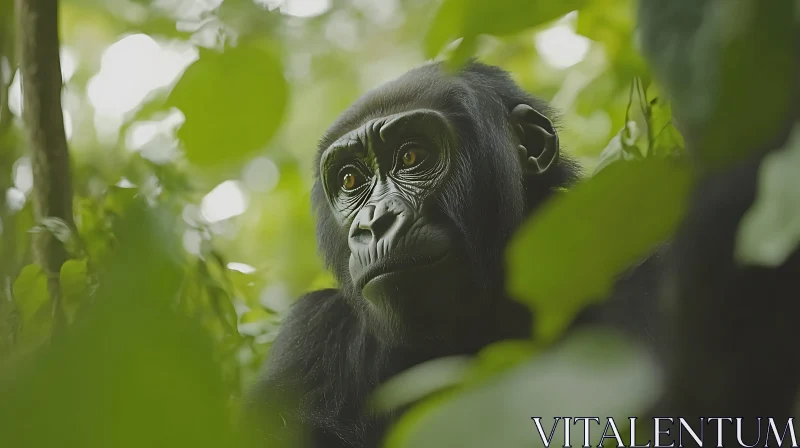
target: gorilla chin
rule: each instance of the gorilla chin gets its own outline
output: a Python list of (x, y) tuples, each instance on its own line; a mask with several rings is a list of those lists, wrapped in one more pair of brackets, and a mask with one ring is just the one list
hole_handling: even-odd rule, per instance
[(448, 340), (457, 336), (450, 324), (453, 319), (450, 313), (442, 313), (442, 303), (457, 305), (457, 298), (463, 296), (469, 276), (459, 258), (451, 253), (445, 252), (437, 255), (419, 256), (405, 258), (389, 257), (370, 265), (360, 278), (361, 292), (374, 319), (373, 328), (381, 339), (403, 345), (421, 340), (432, 341)]
[(379, 298), (368, 292), (377, 290), (379, 295), (381, 290), (391, 291), (396, 289), (396, 284), (414, 284), (427, 277), (436, 277), (435, 271), (447, 262), (448, 254), (444, 253), (440, 255), (409, 257), (400, 258), (394, 257), (385, 258), (369, 266), (361, 276), (356, 284), (364, 292), (364, 297), (371, 301), (372, 297)]
[[(369, 223), (358, 224), (358, 217), (355, 222), (363, 231), (351, 231), (349, 270), (356, 291), (360, 292), (369, 307), (385, 318), (403, 321), (410, 319), (431, 318), (442, 310), (442, 300), (447, 301), (464, 281), (467, 272), (459, 263), (457, 239), (446, 229), (415, 214), (407, 201), (395, 197), (380, 202), (367, 217)], [(392, 204), (386, 207), (381, 205), (387, 202)]]
[(440, 255), (411, 257), (401, 259), (394, 257), (387, 258), (370, 265), (357, 283), (361, 288), (363, 296), (372, 303), (378, 306), (387, 300), (413, 300), (418, 298), (420, 291), (415, 291), (421, 287), (426, 296), (430, 291), (430, 287), (438, 283), (450, 283), (441, 281), (447, 277), (447, 273), (455, 269), (455, 260), (447, 252)]

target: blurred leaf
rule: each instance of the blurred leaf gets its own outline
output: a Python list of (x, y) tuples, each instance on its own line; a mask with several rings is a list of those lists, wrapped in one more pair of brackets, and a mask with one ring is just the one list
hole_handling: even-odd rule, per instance
[(64, 262), (61, 268), (60, 275), (60, 284), (64, 307), (68, 315), (72, 318), (76, 310), (88, 293), (88, 282), (87, 259), (71, 259)]
[(595, 169), (593, 175), (595, 175), (613, 163), (619, 161), (625, 161), (640, 160), (642, 157), (642, 152), (638, 145), (637, 141), (639, 134), (638, 129), (634, 121), (628, 121), (626, 126), (618, 132), (600, 154), (598, 164)]
[(800, 239), (800, 181), (797, 176), (800, 171), (800, 125), (796, 124), (789, 139), (784, 148), (768, 155), (762, 163), (758, 177), (757, 198), (742, 220), (737, 238), (736, 257), (739, 262), (746, 264), (762, 265), (771, 267), (781, 265), (798, 247)]
[(680, 0), (670, 1), (650, 0), (640, 2), (639, 17), (644, 52), (653, 65), (657, 76), (669, 89), (676, 113), (684, 124), (694, 148), (707, 163), (716, 164), (735, 159), (755, 150), (783, 128), (795, 97), (795, 85), (800, 75), (796, 61), (799, 48), (796, 20), (796, 0), (778, 0), (767, 2), (759, 0)]
[(230, 419), (218, 368), (213, 361), (208, 338), (193, 321), (175, 312), (172, 303), (180, 282), (171, 222), (160, 212), (138, 205), (126, 213), (126, 218), (116, 229), (121, 243), (105, 270), (93, 306), (71, 326), (68, 338), (54, 341), (50, 349), (40, 352), (28, 362), (17, 365), (0, 376), (0, 430), (4, 444), (20, 448), (50, 446), (69, 448), (167, 446), (217, 447), (237, 445), (237, 437), (229, 428)]
[(210, 296), (212, 308), (220, 323), (226, 328), (227, 332), (238, 337), (238, 333), (236, 329), (237, 317), (235, 309), (230, 299), (231, 298), (222, 287), (208, 287), (207, 290)]
[(244, 313), (239, 320), (242, 324), (251, 323), (257, 323), (262, 322), (267, 320), (272, 314), (260, 307), (251, 309)]
[(466, 375), (473, 363), (470, 357), (455, 356), (432, 360), (412, 367), (391, 378), (378, 389), (372, 397), (373, 403), (379, 411), (389, 411), (410, 404), (444, 388), (458, 384)]
[(451, 39), (464, 38), (462, 46), (470, 51), (456, 50), (455, 54), (460, 61), (468, 59), (474, 49), (474, 41), (477, 36), (484, 34), (503, 36), (511, 35), (556, 19), (583, 6), (587, 0), (565, 0), (557, 2), (541, 0), (497, 0), (489, 2), (482, 0), (444, 0), (436, 15), (425, 39), (425, 53), (427, 57), (434, 57)]
[(57, 217), (46, 217), (40, 220), (39, 225), (35, 226), (29, 230), (33, 233), (42, 232), (48, 232), (67, 246), (73, 245), (73, 233), (69, 225), (63, 220)]
[(635, 76), (645, 78), (649, 76), (649, 70), (644, 60), (636, 47), (637, 39), (633, 34), (636, 26), (634, 14), (634, 2), (630, 0), (592, 0), (587, 3), (585, 7), (581, 9), (577, 19), (576, 32), (601, 44), (607, 63), (606, 73), (612, 77), (615, 87), (624, 88), (629, 80)]
[(631, 35), (635, 25), (633, 6), (631, 0), (592, 0), (587, 3), (585, 8), (581, 9), (577, 19), (576, 32), (597, 42), (603, 43), (606, 51), (610, 53), (612, 60), (617, 52), (623, 47), (631, 44)]
[(5, 227), (4, 232), (15, 230), (14, 234), (9, 236), (15, 240), (14, 245), (18, 248), (16, 257), (4, 251), (2, 254), (3, 257), (14, 257), (9, 262), (16, 266), (22, 266), (30, 261), (23, 256), (28, 252), (24, 248), (30, 248), (32, 239), (30, 229), (35, 226), (35, 219), (33, 215), (33, 207), (31, 201), (27, 201), (23, 209), (16, 213), (13, 218), (15, 222), (13, 227)]
[(152, 1), (150, 7), (138, 7), (130, 8), (131, 4), (120, 3), (113, 0), (71, 0), (62, 3), (63, 21), (67, 26), (61, 26), (69, 30), (62, 37), (62, 41), (68, 41), (75, 37), (69, 31), (80, 34), (80, 30), (84, 31), (90, 24), (97, 28), (105, 28), (120, 35), (138, 33), (143, 33), (155, 37), (177, 38), (184, 39), (190, 37), (190, 33), (178, 30), (174, 19), (165, 15), (166, 11), (158, 7), (153, 7)]
[(50, 335), (53, 322), (46, 275), (38, 265), (32, 264), (24, 267), (11, 288), (19, 312), (21, 316), (21, 332), (15, 348), (20, 354), (35, 349), (47, 341)]
[(650, 103), (650, 117), (648, 134), (652, 135), (653, 140), (649, 149), (648, 155), (670, 155), (683, 150), (684, 146), (683, 137), (673, 124), (671, 106), (668, 102), (660, 98), (654, 98)]
[(547, 204), (518, 231), (507, 254), (509, 268), (508, 281), (510, 292), (535, 310), (537, 335), (548, 341), (559, 335), (583, 306), (606, 297), (617, 277), (629, 266), (649, 254), (654, 247), (669, 237), (682, 216), (691, 178), (688, 168), (673, 162), (660, 159), (646, 159), (642, 161), (612, 164), (592, 178)]
[(276, 29), (280, 29), (281, 14), (279, 9), (275, 8), (271, 11), (267, 8), (268, 3), (250, 0), (224, 0), (220, 5), (216, 12), (216, 16), (226, 25), (236, 31), (239, 36), (245, 35), (254, 36), (270, 36)]
[[(388, 437), (386, 446), (390, 448), (412, 447), (417, 448), (456, 446), (466, 448), (506, 447), (515, 448), (543, 446), (531, 417), (542, 417), (543, 422), (549, 422), (554, 417), (568, 415), (598, 415), (614, 417), (621, 420), (647, 409), (659, 397), (660, 383), (655, 364), (646, 354), (616, 335), (600, 332), (588, 332), (572, 336), (555, 350), (520, 366), (488, 383), (445, 398), (438, 398), (415, 408), (403, 417)], [(582, 431), (572, 431), (572, 446), (582, 446)], [(600, 433), (595, 432), (595, 442), (599, 441)]]
[(531, 340), (506, 340), (497, 342), (483, 348), (477, 355), (477, 362), (473, 364), (473, 368), (467, 376), (466, 381), (470, 383), (477, 383), (486, 380), (515, 367), (524, 362), (532, 359), (537, 353), (539, 349), (537, 345)]
[(450, 41), (458, 37), (460, 32), (466, 10), (464, 6), (465, 2), (461, 2), (450, 0), (445, 0), (437, 11), (432, 24), (429, 28), (424, 43), (424, 53), (427, 58), (434, 58), (445, 45)]
[(228, 270), (225, 276), (230, 282), (230, 287), (234, 293), (237, 293), (247, 297), (257, 294), (261, 287), (263, 287), (261, 279), (258, 275), (240, 272), (235, 270)]
[(466, 36), (449, 52), (445, 53), (445, 68), (452, 72), (456, 71), (473, 57), (478, 45), (477, 36)]
[(127, 209), (128, 210), (133, 203), (139, 191), (137, 188), (123, 188), (115, 186), (110, 186), (108, 189), (104, 198), (104, 207), (108, 210), (122, 217)]
[(337, 288), (338, 286), (336, 281), (331, 272), (327, 270), (324, 270), (319, 273), (313, 280), (309, 285), (310, 290), (322, 289), (331, 288)]
[(178, 131), (178, 137), (184, 142), (187, 158), (197, 165), (211, 166), (220, 163), (238, 161), (264, 147), (278, 128), (286, 108), (288, 93), (280, 62), (276, 54), (263, 43), (251, 42), (227, 50), (222, 53), (201, 49), (200, 58), (187, 69), (167, 99), (167, 107), (178, 107), (187, 119)]
[(23, 268), (14, 283), (12, 289), (16, 304), (23, 317), (23, 322), (29, 322), (33, 317), (43, 306), (49, 302), (49, 295), (47, 287), (47, 276), (37, 264), (29, 264)]
[(542, 0), (497, 0), (490, 2), (479, 0), (471, 0), (467, 9), (464, 31), (470, 35), (487, 34), (498, 36), (512, 35), (524, 30), (555, 20), (572, 11), (580, 9), (586, 4), (586, 0), (565, 0), (557, 2)]

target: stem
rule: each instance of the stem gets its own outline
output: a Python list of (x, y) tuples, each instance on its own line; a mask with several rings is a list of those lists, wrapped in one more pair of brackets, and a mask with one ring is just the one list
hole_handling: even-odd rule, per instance
[[(72, 212), (72, 186), (69, 157), (64, 126), (61, 102), (62, 83), (59, 50), (58, 25), (58, 0), (15, 0), (18, 27), (19, 63), (22, 76), (23, 115), (34, 177), (33, 202), (34, 217), (38, 221), (47, 217), (60, 218), (74, 229), (74, 223)], [(63, 327), (66, 321), (61, 299), (59, 279), (60, 269), (68, 254), (62, 243), (48, 232), (40, 232), (34, 235), (34, 257), (48, 276), (48, 289), (52, 305), (54, 320), (53, 334), (57, 334)]]

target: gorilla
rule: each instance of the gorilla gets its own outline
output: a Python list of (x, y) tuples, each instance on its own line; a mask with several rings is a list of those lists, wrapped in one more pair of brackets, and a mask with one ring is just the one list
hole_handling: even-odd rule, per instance
[[(501, 69), (472, 61), (453, 74), (437, 62), (421, 66), (366, 94), (341, 115), (320, 140), (312, 199), (317, 218), (317, 239), (322, 258), (338, 282), (339, 288), (309, 292), (295, 303), (272, 347), (265, 369), (249, 396), (250, 411), (260, 419), (277, 421), (268, 437), (288, 438), (305, 435), (304, 444), (323, 447), (379, 446), (386, 428), (398, 415), (374, 416), (366, 401), (380, 383), (414, 365), (440, 356), (472, 354), (495, 341), (531, 337), (532, 319), (527, 308), (509, 298), (504, 287), (504, 251), (513, 232), (543, 201), (574, 184), (581, 176), (579, 164), (561, 153), (554, 111), (544, 102), (526, 93)], [(626, 307), (626, 322), (641, 322), (647, 310), (639, 298), (653, 290), (652, 261), (640, 265), (638, 274), (621, 279), (613, 302)], [(580, 322), (611, 321), (619, 315), (607, 307), (582, 314)]]

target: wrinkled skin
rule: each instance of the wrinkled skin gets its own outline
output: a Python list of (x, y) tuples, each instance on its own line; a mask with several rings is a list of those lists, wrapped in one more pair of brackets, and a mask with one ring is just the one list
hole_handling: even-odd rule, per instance
[(360, 291), (364, 310), (376, 324), (374, 328), (386, 342), (405, 340), (410, 334), (434, 338), (435, 332), (417, 332), (409, 327), (424, 324), (433, 328), (441, 327), (437, 314), (443, 300), (454, 301), (458, 278), (468, 274), (466, 267), (459, 262), (465, 257), (458, 249), (457, 237), (444, 223), (427, 216), (426, 208), (435, 207), (435, 196), (449, 173), (455, 137), (446, 118), (433, 110), (417, 109), (371, 120), (342, 136), (323, 151), (320, 163), (321, 184), (341, 229), (347, 231), (349, 281), (356, 292)]

